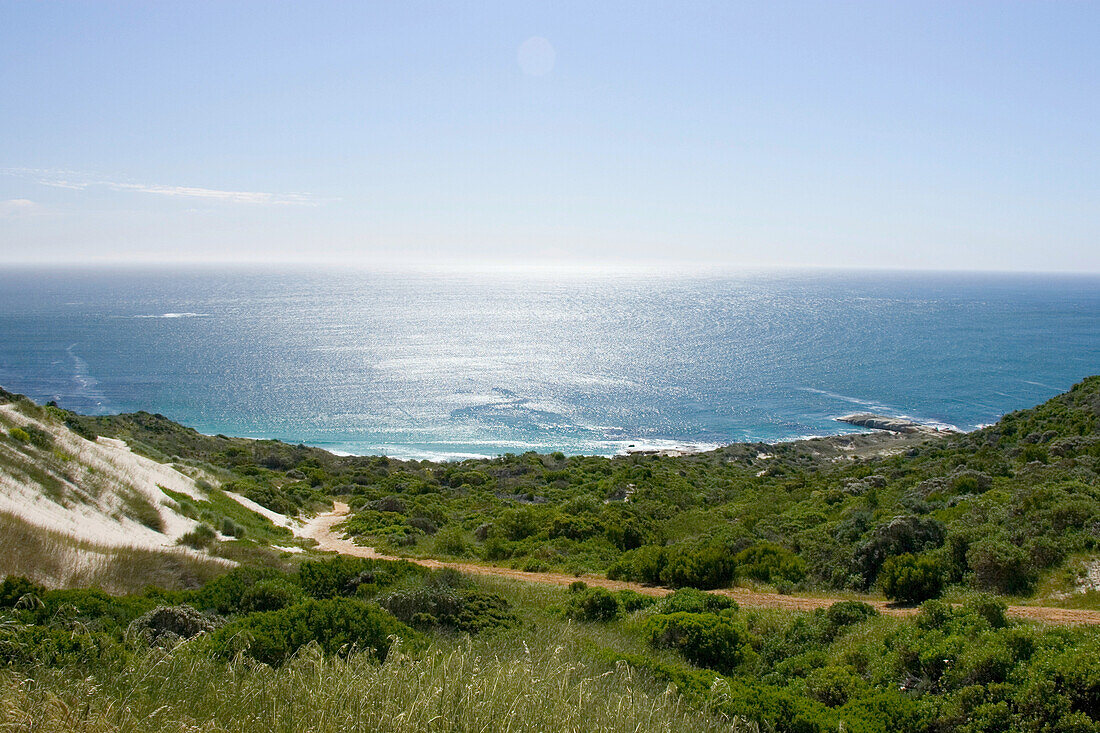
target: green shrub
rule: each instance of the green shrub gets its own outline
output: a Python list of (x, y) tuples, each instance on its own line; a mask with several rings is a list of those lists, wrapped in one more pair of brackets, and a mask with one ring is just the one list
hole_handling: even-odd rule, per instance
[(417, 581), (380, 597), (378, 603), (402, 621), (418, 628), (441, 627), (464, 633), (475, 634), (494, 629), (513, 625), (517, 620), (509, 602), (500, 595), (479, 589), (463, 576), (452, 570), (446, 569), (432, 573), (424, 582)]
[(743, 550), (733, 558), (740, 574), (767, 583), (776, 583), (780, 582), (797, 583), (805, 577), (806, 570), (804, 561), (789, 550), (773, 543), (760, 543)]
[(356, 651), (372, 650), (380, 659), (384, 659), (393, 641), (392, 637), (413, 638), (413, 631), (378, 606), (357, 599), (333, 598), (324, 600), (310, 600), (278, 610), (248, 615), (222, 628), (211, 637), (212, 648), (220, 655), (227, 658), (241, 651), (259, 661), (272, 665), (280, 665), (306, 644), (314, 642), (327, 654), (346, 654)]
[(204, 523), (200, 523), (192, 530), (181, 536), (177, 541), (178, 544), (189, 546), (198, 550), (209, 548), (216, 542), (217, 535), (215, 530), (209, 525)]
[(737, 566), (727, 549), (720, 545), (712, 544), (694, 548), (669, 549), (665, 567), (660, 571), (660, 580), (674, 587), (692, 587), (706, 589), (725, 587), (735, 580), (737, 573)]
[(230, 536), (240, 539), (244, 538), (247, 533), (246, 528), (229, 518), (223, 518), (221, 531), (223, 535)]
[(262, 612), (278, 610), (301, 602), (304, 598), (304, 593), (300, 586), (284, 578), (273, 578), (266, 580), (260, 580), (243, 592), (240, 601), (240, 609), (246, 613)]
[(12, 608), (22, 599), (26, 596), (40, 597), (46, 592), (45, 588), (21, 576), (7, 576), (0, 585), (0, 608)]
[(829, 638), (835, 637), (838, 631), (853, 625), (861, 623), (869, 619), (880, 615), (876, 609), (867, 603), (855, 601), (838, 601), (825, 610), (825, 617), (829, 627)]
[(1007, 605), (1003, 600), (993, 595), (985, 593), (974, 593), (966, 598), (961, 606), (963, 611), (973, 613), (981, 617), (994, 629), (1004, 628), (1008, 623), (1006, 615)]
[(409, 576), (426, 575), (427, 570), (407, 561), (390, 561), (338, 556), (328, 560), (303, 562), (299, 567), (298, 583), (309, 596), (320, 599), (355, 595), (362, 586), (369, 586), (371, 590), (389, 587), (401, 579)]
[(927, 555), (915, 556), (907, 553), (887, 559), (880, 570), (879, 577), (884, 593), (888, 599), (909, 603), (915, 603), (939, 596), (942, 591), (945, 582), (943, 570), (935, 559)]
[(657, 602), (657, 611), (662, 614), (681, 613), (716, 613), (728, 609), (737, 610), (738, 606), (732, 599), (717, 594), (704, 592), (694, 588), (682, 588), (666, 596)]
[(662, 574), (668, 561), (668, 549), (662, 546), (652, 545), (645, 545), (634, 550), (624, 553), (620, 560), (611, 566), (607, 573), (607, 577), (612, 580), (631, 580), (651, 584), (658, 584), (662, 582)]
[(571, 589), (570, 596), (566, 613), (569, 618), (582, 621), (609, 621), (618, 617), (622, 611), (622, 607), (618, 597), (604, 588), (591, 588)]
[(19, 427), (13, 427), (9, 434), (12, 439), (19, 442), (30, 442), (31, 438), (29, 434), (23, 429)]
[(809, 697), (831, 707), (838, 707), (868, 692), (870, 688), (866, 681), (856, 674), (849, 667), (827, 666), (815, 670), (808, 675), (806, 681), (806, 692)]
[(1020, 547), (999, 540), (984, 540), (970, 546), (966, 556), (967, 562), (974, 575), (974, 582), (979, 588), (1009, 594), (1022, 594), (1031, 590), (1037, 579), (1037, 575), (1029, 560), (1027, 553)]
[(213, 610), (222, 615), (237, 613), (244, 610), (244, 598), (253, 586), (263, 581), (276, 581), (291, 582), (285, 574), (275, 569), (252, 566), (240, 566), (219, 577), (207, 582), (199, 591), (194, 591), (189, 600), (200, 609)]
[(650, 607), (657, 603), (657, 599), (651, 596), (642, 594), (632, 590), (627, 589), (618, 591), (617, 596), (624, 612), (629, 613)]
[(443, 555), (460, 556), (466, 554), (468, 547), (468, 543), (462, 528), (456, 525), (448, 525), (435, 534), (434, 545), (436, 552)]
[(679, 613), (656, 615), (646, 623), (646, 634), (652, 646), (678, 650), (687, 660), (696, 665), (729, 673), (754, 655), (750, 645), (751, 635), (744, 626), (727, 616), (710, 613)]

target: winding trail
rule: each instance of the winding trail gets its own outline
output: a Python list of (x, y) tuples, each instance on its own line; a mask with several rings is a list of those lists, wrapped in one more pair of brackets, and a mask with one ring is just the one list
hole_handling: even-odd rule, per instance
[[(318, 549), (358, 557), (389, 560), (405, 560), (432, 569), (451, 568), (465, 573), (559, 586), (567, 586), (579, 579), (590, 585), (614, 591), (629, 589), (645, 595), (664, 596), (672, 591), (668, 588), (623, 581), (615, 581), (595, 575), (576, 576), (562, 573), (544, 572), (529, 572), (503, 567), (463, 562), (444, 562), (432, 559), (406, 558), (381, 554), (371, 547), (360, 546), (338, 535), (332, 528), (347, 517), (349, 509), (345, 503), (336, 502), (333, 511), (317, 515), (296, 532), (301, 536), (313, 539), (318, 543)], [(796, 596), (756, 591), (744, 588), (729, 588), (711, 592), (732, 598), (741, 606), (749, 608), (773, 608), (803, 611), (825, 608), (838, 601), (847, 599), (824, 597)], [(1008, 615), (1016, 618), (1062, 625), (1100, 625), (1100, 611), (1069, 609), (1035, 606), (1009, 606)], [(917, 608), (897, 606), (880, 600), (861, 599), (885, 615), (906, 616), (916, 613)]]

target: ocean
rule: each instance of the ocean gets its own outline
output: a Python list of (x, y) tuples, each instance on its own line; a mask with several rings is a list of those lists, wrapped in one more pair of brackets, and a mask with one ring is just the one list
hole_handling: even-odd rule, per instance
[(856, 431), (834, 418), (854, 411), (873, 411), (968, 430), (1048, 399), (1100, 369), (1100, 276), (851, 272), (754, 272), (716, 276), (515, 272), (440, 274), (287, 267), (278, 268), (0, 269), (0, 387), (92, 415), (143, 410), (162, 414), (205, 433), (279, 439), (348, 453), (445, 460), (530, 451), (611, 455), (632, 447), (714, 446), (737, 441), (775, 441)]

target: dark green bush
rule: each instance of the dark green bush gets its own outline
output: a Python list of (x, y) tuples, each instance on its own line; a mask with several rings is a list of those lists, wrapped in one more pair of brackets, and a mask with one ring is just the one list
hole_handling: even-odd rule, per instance
[(214, 528), (204, 523), (200, 523), (192, 530), (181, 536), (178, 540), (178, 544), (189, 546), (195, 549), (205, 549), (212, 546), (216, 541), (217, 534)]
[(711, 544), (698, 547), (669, 549), (665, 566), (660, 573), (660, 580), (674, 587), (692, 587), (704, 589), (713, 589), (729, 586), (737, 578), (737, 566), (727, 548), (717, 544)]
[(240, 610), (246, 613), (260, 612), (278, 610), (301, 602), (305, 596), (304, 591), (295, 583), (285, 578), (272, 578), (265, 580), (260, 580), (243, 592), (240, 599)]
[(696, 665), (729, 673), (754, 655), (750, 645), (751, 635), (744, 626), (728, 616), (709, 613), (681, 613), (655, 615), (646, 623), (646, 633), (650, 643), (656, 647), (678, 650), (689, 661)]
[(46, 592), (45, 588), (23, 577), (17, 576), (7, 576), (0, 585), (0, 608), (12, 608), (25, 596), (41, 597)]
[(866, 681), (856, 674), (849, 667), (833, 666), (827, 666), (815, 670), (809, 674), (806, 680), (806, 692), (809, 697), (831, 707), (838, 707), (868, 692), (870, 688)]
[(607, 575), (609, 579), (616, 580), (620, 579), (652, 584), (658, 584), (662, 582), (662, 576), (668, 561), (668, 549), (662, 546), (652, 545), (645, 545), (624, 554), (608, 571)]
[(571, 589), (566, 613), (569, 618), (582, 621), (609, 621), (618, 617), (622, 611), (622, 607), (618, 597), (604, 588), (591, 588)]
[(879, 612), (869, 604), (856, 601), (838, 601), (825, 610), (825, 617), (829, 627), (829, 637), (835, 636), (838, 631), (847, 627), (861, 623), (870, 618), (878, 616)]
[(453, 570), (445, 569), (433, 573), (422, 581), (418, 579), (408, 581), (404, 586), (379, 597), (378, 603), (402, 621), (418, 628), (441, 627), (460, 632), (474, 634), (489, 630), (513, 625), (517, 619), (508, 601), (500, 595), (479, 589), (470, 580)]
[(407, 561), (390, 561), (338, 556), (328, 560), (303, 562), (299, 567), (298, 583), (309, 596), (320, 599), (355, 595), (361, 586), (367, 586), (372, 590), (390, 587), (401, 579), (410, 576), (427, 575), (427, 570)]
[(940, 565), (934, 558), (927, 555), (915, 556), (910, 553), (889, 558), (882, 566), (879, 577), (884, 593), (888, 599), (909, 603), (916, 603), (939, 596), (942, 591), (945, 580), (944, 573)]
[(999, 540), (983, 540), (970, 546), (967, 555), (967, 562), (973, 573), (975, 585), (980, 588), (1010, 594), (1022, 594), (1031, 590), (1037, 580), (1037, 575), (1026, 552), (1020, 547)]
[(392, 643), (392, 637), (412, 638), (415, 632), (376, 605), (356, 599), (333, 598), (324, 600), (311, 599), (283, 609), (245, 616), (225, 626), (211, 637), (211, 644), (216, 653), (227, 658), (241, 651), (258, 661), (278, 666), (305, 645), (314, 642), (327, 654), (346, 654), (356, 651), (372, 650), (380, 659), (384, 659)]
[(804, 561), (789, 550), (773, 543), (759, 543), (743, 550), (733, 558), (740, 574), (767, 583), (775, 583), (782, 582), (797, 583), (805, 577), (806, 571)]
[(244, 598), (253, 586), (261, 582), (268, 581), (294, 582), (287, 576), (276, 569), (252, 566), (240, 566), (223, 575), (208, 582), (200, 589), (194, 592), (189, 601), (199, 608), (213, 610), (222, 615), (238, 613), (244, 610)]
[(693, 588), (681, 588), (666, 596), (657, 602), (657, 609), (659, 613), (667, 614), (676, 613), (716, 613), (728, 609), (737, 610), (737, 604), (730, 598), (713, 593), (709, 593)]
[(973, 613), (982, 618), (994, 629), (1004, 628), (1008, 623), (1006, 615), (1007, 605), (1003, 600), (993, 595), (985, 593), (975, 593), (965, 599), (962, 605), (962, 611)]
[(632, 590), (627, 589), (618, 591), (617, 596), (624, 612), (629, 613), (652, 606), (657, 603), (657, 599), (651, 596), (642, 594)]

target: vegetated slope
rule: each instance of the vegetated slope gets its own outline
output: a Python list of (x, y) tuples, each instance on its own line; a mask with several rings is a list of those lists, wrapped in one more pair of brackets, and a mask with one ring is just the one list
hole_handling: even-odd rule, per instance
[(1096, 663), (1100, 640), (1095, 627), (1062, 628), (1019, 622), (1006, 617), (1004, 603), (987, 594), (973, 594), (957, 607), (931, 600), (909, 617), (887, 617), (863, 602), (843, 601), (808, 612), (740, 608), (731, 599), (685, 588), (659, 598), (574, 584), (567, 589), (464, 576), (449, 570), (430, 571), (412, 563), (340, 557), (302, 562), (293, 572), (241, 566), (193, 591), (150, 590), (120, 598), (89, 590), (45, 590), (18, 578), (0, 584), (0, 729), (41, 731), (178, 730), (254, 731), (268, 726), (286, 730), (343, 731), (523, 730), (527, 731), (774, 730), (806, 733), (1100, 731)]
[(211, 557), (209, 553), (227, 533), (242, 537), (245, 524), (270, 527), (271, 534), (290, 538), (290, 533), (228, 498), (210, 482), (134, 453), (121, 440), (91, 435), (81, 436), (64, 424), (65, 413), (52, 407), (40, 407), (16, 395), (0, 391), (0, 525), (3, 529), (1, 575), (22, 574), (52, 586), (83, 584), (126, 590), (151, 581), (164, 585), (193, 584), (234, 564), (230, 560)]
[[(333, 511), (318, 514), (301, 528), (301, 535), (317, 541), (317, 549), (368, 559), (397, 561), (404, 560), (433, 569), (447, 569), (478, 576), (485, 576), (560, 587), (572, 586), (579, 580), (594, 588), (659, 597), (675, 592), (667, 587), (587, 575), (583, 576), (543, 571), (522, 571), (496, 565), (420, 558), (408, 559), (388, 556), (371, 547), (358, 545), (343, 537), (343, 532), (337, 529), (348, 516), (348, 505), (336, 501)], [(792, 595), (741, 587), (711, 589), (707, 594), (728, 597), (743, 607), (808, 611), (825, 608), (851, 600), (821, 595)], [(1100, 611), (1027, 605), (1007, 607), (1007, 616), (1059, 625), (1100, 625)], [(878, 612), (890, 616), (911, 616), (919, 610), (911, 605), (901, 605), (865, 598), (864, 603)]]
[(156, 457), (176, 455), (214, 465), (239, 478), (230, 487), (270, 508), (284, 513), (319, 508), (335, 496), (347, 497), (354, 513), (345, 528), (362, 543), (389, 554), (481, 560), (532, 571), (607, 573), (616, 578), (678, 586), (719, 587), (741, 579), (790, 590), (870, 590), (884, 585), (900, 600), (918, 600), (953, 586), (974, 587), (1018, 596), (1068, 594), (1077, 602), (1094, 603), (1097, 595), (1077, 577), (1094, 563), (1100, 543), (1100, 445), (1097, 434), (1100, 377), (1091, 377), (1041, 406), (1007, 415), (993, 426), (969, 434), (899, 439), (886, 435), (848, 436), (780, 444), (736, 444), (700, 455), (597, 457), (527, 454), (443, 464), (374, 457), (341, 457), (301, 445), (203, 435), (149, 413), (91, 418), (67, 413), (65, 419), (85, 432), (126, 439), (135, 450)]

